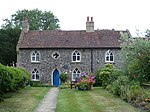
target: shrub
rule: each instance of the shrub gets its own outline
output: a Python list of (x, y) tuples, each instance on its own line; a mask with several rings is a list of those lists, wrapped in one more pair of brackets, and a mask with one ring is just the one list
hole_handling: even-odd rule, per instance
[(30, 81), (30, 86), (35, 87), (50, 87), (50, 85), (45, 83), (43, 83), (39, 81)]
[(1, 64), (0, 65), (0, 93), (2, 93), (8, 91), (9, 91), (10, 87), (11, 89), (10, 85), (11, 87), (13, 83), (12, 77), (13, 78), (12, 74), (9, 74), (11, 73), (7, 70), (6, 66), (5, 66)]
[(99, 75), (99, 80), (101, 81), (102, 85), (102, 86), (106, 87), (107, 85), (111, 84), (112, 80), (111, 82), (112, 77), (112, 73), (114, 70), (114, 68), (112, 64), (105, 64), (105, 66), (100, 70)]
[(22, 82), (26, 85), (29, 85), (31, 78), (31, 74), (29, 72), (22, 68), (19, 68), (17, 69), (22, 71), (23, 78)]
[(67, 75), (68, 77), (67, 73), (61, 73), (60, 75), (60, 79), (62, 83), (66, 82), (67, 80)]
[(5, 66), (1, 64), (0, 65), (0, 94), (7, 92), (16, 90), (21, 87), (24, 87), (26, 84), (30, 79), (30, 77), (31, 75), (25, 71), (26, 70), (11, 67)]
[(107, 86), (106, 88), (107, 90), (115, 95), (121, 96), (120, 97), (120, 98), (128, 102), (131, 102), (136, 104), (141, 102), (144, 101), (145, 97), (145, 94), (141, 86), (140, 87), (140, 83), (136, 81), (130, 81), (128, 77), (126, 76), (119, 76), (112, 84)]
[(101, 80), (99, 78), (99, 74), (101, 70), (102, 69), (97, 69), (96, 71), (95, 80), (95, 84), (94, 82), (93, 86), (102, 86)]

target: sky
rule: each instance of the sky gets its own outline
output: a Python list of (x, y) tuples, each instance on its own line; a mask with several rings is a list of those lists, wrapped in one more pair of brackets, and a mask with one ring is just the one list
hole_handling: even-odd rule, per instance
[(142, 34), (146, 29), (150, 29), (150, 8), (149, 3), (150, 5), (150, 0), (1, 0), (0, 5), (0, 26), (1, 26), (3, 22), (4, 24), (3, 19), (10, 18), (12, 14), (16, 14), (16, 11), (26, 9), (30, 10), (38, 8), (39, 10), (46, 11), (50, 11), (59, 19), (60, 23), (59, 23), (62, 30), (85, 30), (86, 26), (85, 22), (86, 23), (87, 16), (92, 17), (93, 17), (94, 23), (94, 28), (95, 30), (100, 29), (98, 30), (105, 29), (125, 30), (127, 29), (131, 32), (132, 36), (137, 36), (137, 30), (139, 34)]

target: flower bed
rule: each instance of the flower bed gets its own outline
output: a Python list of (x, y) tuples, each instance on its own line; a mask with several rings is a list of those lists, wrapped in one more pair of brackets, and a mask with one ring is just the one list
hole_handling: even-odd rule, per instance
[(95, 75), (91, 73), (84, 72), (80, 74), (77, 84), (78, 89), (81, 90), (91, 90), (93, 87), (94, 82), (95, 84)]

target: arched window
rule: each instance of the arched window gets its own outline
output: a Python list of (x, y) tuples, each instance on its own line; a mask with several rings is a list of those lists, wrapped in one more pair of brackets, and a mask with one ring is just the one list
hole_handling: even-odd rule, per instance
[(40, 75), (38, 69), (35, 68), (31, 73), (32, 75), (31, 80), (34, 81), (39, 81), (40, 77)]
[(112, 51), (110, 50), (108, 50), (105, 54), (105, 62), (114, 62), (114, 56)]
[(35, 51), (31, 53), (31, 62), (39, 62), (40, 60), (40, 52), (36, 51)]
[(81, 53), (78, 51), (74, 51), (72, 54), (72, 62), (81, 62)]
[(78, 68), (74, 69), (74, 71), (72, 73), (72, 81), (73, 81), (77, 80), (75, 79), (78, 78), (81, 72), (80, 72)]

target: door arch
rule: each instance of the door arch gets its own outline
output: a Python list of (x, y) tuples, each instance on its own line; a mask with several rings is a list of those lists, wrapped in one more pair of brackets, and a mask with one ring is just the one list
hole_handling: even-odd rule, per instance
[(59, 85), (59, 72), (56, 68), (53, 72), (53, 86), (54, 86), (58, 87)]

